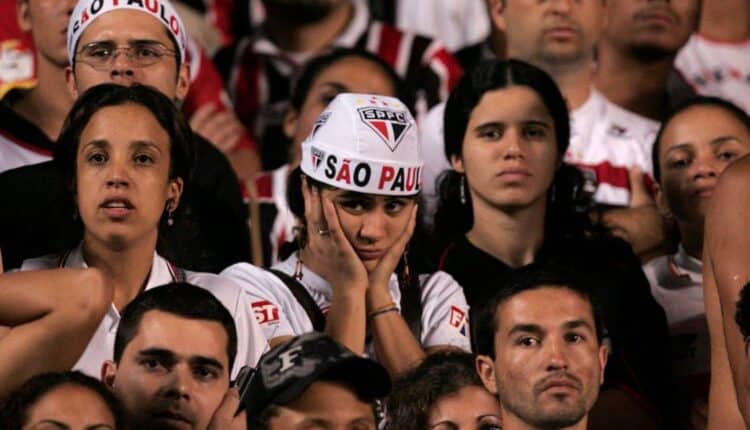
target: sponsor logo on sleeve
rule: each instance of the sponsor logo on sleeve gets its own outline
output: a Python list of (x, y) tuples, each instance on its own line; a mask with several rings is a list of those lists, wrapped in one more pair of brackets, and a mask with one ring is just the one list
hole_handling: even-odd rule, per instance
[(256, 318), (259, 324), (271, 324), (279, 322), (279, 312), (278, 307), (274, 304), (265, 300), (260, 301), (252, 302), (252, 308)]
[(464, 336), (468, 336), (468, 321), (466, 317), (466, 312), (452, 304), (449, 317), (449, 324), (457, 330), (460, 334)]

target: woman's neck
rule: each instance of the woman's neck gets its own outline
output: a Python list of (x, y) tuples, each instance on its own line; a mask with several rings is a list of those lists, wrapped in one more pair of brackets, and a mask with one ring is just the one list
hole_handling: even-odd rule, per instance
[(688, 255), (699, 260), (702, 260), (703, 245), (703, 237), (704, 233), (703, 224), (697, 225), (691, 225), (687, 223), (678, 223), (681, 243), (683, 247)]
[(490, 205), (485, 201), (472, 195), (474, 219), (473, 226), (466, 235), (470, 243), (483, 251), (488, 253), (511, 267), (519, 267), (533, 262), (535, 255), (542, 245), (544, 238), (544, 232), (546, 205), (546, 200), (542, 198), (527, 208), (520, 209), (512, 213), (507, 213)]
[(116, 308), (120, 310), (131, 301), (144, 289), (150, 274), (156, 242), (156, 236), (152, 239), (145, 239), (121, 249), (116, 249), (103, 242), (85, 235), (83, 245), (83, 257), (89, 267), (94, 267), (100, 270), (114, 287), (114, 297), (113, 301)]

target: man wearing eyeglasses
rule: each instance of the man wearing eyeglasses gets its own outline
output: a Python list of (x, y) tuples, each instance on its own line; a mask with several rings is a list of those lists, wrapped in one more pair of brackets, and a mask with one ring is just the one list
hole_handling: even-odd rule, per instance
[[(78, 95), (94, 85), (111, 82), (127, 85), (138, 84), (152, 86), (177, 102), (185, 100), (190, 84), (190, 70), (185, 58), (187, 40), (184, 26), (168, 0), (78, 0), (20, 0), (19, 11), (26, 5), (30, 15), (38, 19), (30, 27), (34, 32), (56, 38), (56, 69), (43, 76), (40, 69), (39, 86), (46, 90), (39, 95), (57, 99), (66, 111)], [(197, 232), (188, 232), (175, 226), (168, 241), (170, 248), (178, 253), (171, 258), (178, 265), (189, 269), (216, 272), (235, 262), (249, 260), (249, 234), (246, 221), (247, 211), (243, 204), (237, 179), (225, 157), (208, 142), (196, 135), (198, 153), (195, 180), (186, 198), (191, 211), (189, 222), (200, 227)], [(63, 185), (55, 166), (49, 162), (26, 167), (0, 175), (0, 195), (4, 196), (0, 209), (0, 245), (6, 267), (17, 267), (23, 259), (54, 252), (64, 238), (64, 234), (72, 230), (73, 206), (63, 198)], [(49, 159), (54, 149), (54, 143), (33, 124), (18, 115), (13, 121), (3, 121), (8, 127), (0, 127), (0, 141), (3, 137), (3, 128), (22, 128), (34, 130), (24, 134), (25, 138), (6, 145), (0, 142), (0, 173), (7, 157), (3, 149), (39, 155), (37, 159), (19, 165), (38, 163)], [(58, 8), (65, 21), (51, 22), (40, 19)], [(64, 115), (50, 128), (56, 137)], [(54, 114), (52, 107), (37, 105), (45, 108), (37, 115)], [(46, 142), (45, 147), (39, 152), (37, 141)], [(67, 42), (59, 39), (67, 27)]]

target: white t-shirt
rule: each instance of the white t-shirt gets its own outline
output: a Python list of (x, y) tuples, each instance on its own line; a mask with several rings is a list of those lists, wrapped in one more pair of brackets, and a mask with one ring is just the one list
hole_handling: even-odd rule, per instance
[[(232, 378), (236, 377), (240, 368), (245, 365), (254, 367), (260, 357), (267, 349), (267, 342), (257, 322), (252, 314), (250, 296), (232, 281), (210, 273), (185, 271), (185, 282), (207, 289), (225, 306), (233, 317), (237, 332), (237, 354), (232, 369)], [(102, 365), (105, 360), (112, 360), (116, 333), (120, 319), (120, 314), (113, 304), (111, 305), (82, 355), (73, 368), (96, 378), (100, 377)], [(21, 267), (20, 271), (41, 270), (61, 267), (70, 268), (87, 268), (80, 246), (61, 256), (48, 256), (25, 260)], [(145, 291), (178, 280), (176, 269), (166, 260), (155, 252), (152, 265)]]
[(695, 92), (702, 95), (715, 96), (726, 99), (736, 104), (747, 112), (750, 112), (750, 40), (733, 43), (713, 41), (695, 33), (680, 51), (675, 60), (675, 67)]
[[(282, 336), (294, 336), (313, 331), (313, 326), (306, 312), (282, 280), (272, 273), (247, 263), (237, 263), (224, 270), (220, 275), (232, 279), (245, 288), (252, 298), (252, 307), (264, 333), (269, 340)], [(468, 320), (468, 307), (461, 287), (451, 276), (444, 272), (437, 272), (433, 275), (419, 277), (422, 284), (422, 329), (420, 342), (424, 347), (447, 345), (455, 346), (470, 352)], [(333, 293), (331, 285), (323, 278), (303, 266), (301, 283), (325, 315), (329, 309)], [(273, 268), (292, 276), (298, 259), (295, 254)], [(400, 306), (400, 293), (397, 277), (393, 274), (389, 284), (389, 289), (395, 303)], [(368, 353), (373, 350), (367, 347)]]
[(659, 128), (659, 123), (626, 110), (609, 101), (600, 93), (592, 88), (589, 98), (583, 105), (570, 113), (571, 121), (571, 133), (570, 144), (564, 158), (565, 162), (572, 164), (582, 170), (587, 181), (597, 186), (593, 199), (600, 204), (619, 206), (627, 206), (630, 201), (630, 187), (628, 169), (635, 166), (639, 167), (645, 176), (646, 185), (651, 186), (653, 173), (651, 155), (654, 140)]
[(4, 134), (0, 130), (0, 173), (9, 170), (28, 165), (40, 163), (50, 160), (52, 158), (50, 154), (31, 145), (27, 145), (16, 138)]
[(664, 308), (669, 325), (677, 374), (682, 377), (709, 373), (710, 344), (705, 312), (702, 272), (702, 262), (688, 255), (681, 245), (676, 254), (655, 258), (643, 266), (644, 272), (649, 280), (654, 298)]

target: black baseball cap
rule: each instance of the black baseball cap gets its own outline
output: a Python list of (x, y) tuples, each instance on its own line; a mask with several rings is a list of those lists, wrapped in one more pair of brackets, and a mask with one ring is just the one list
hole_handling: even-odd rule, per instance
[(248, 417), (256, 416), (271, 404), (284, 405), (293, 401), (303, 394), (312, 383), (334, 376), (336, 381), (342, 381), (356, 393), (363, 400), (370, 401), (387, 396), (391, 388), (391, 379), (383, 366), (372, 360), (358, 356), (351, 351), (328, 336), (319, 332), (312, 332), (298, 336), (275, 347), (262, 356), (243, 400)]

